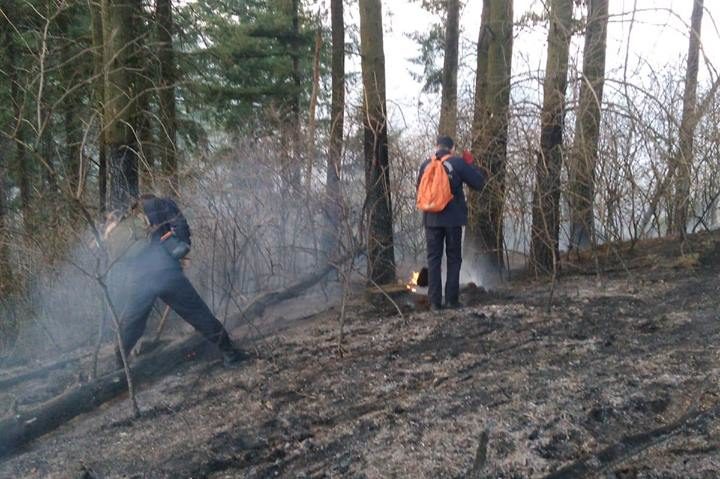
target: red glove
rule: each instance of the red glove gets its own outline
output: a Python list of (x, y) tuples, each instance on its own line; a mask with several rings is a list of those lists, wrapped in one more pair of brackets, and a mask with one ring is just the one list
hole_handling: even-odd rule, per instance
[(462, 157), (465, 162), (469, 165), (471, 165), (474, 163), (474, 159), (472, 153), (468, 150), (464, 150), (463, 153)]

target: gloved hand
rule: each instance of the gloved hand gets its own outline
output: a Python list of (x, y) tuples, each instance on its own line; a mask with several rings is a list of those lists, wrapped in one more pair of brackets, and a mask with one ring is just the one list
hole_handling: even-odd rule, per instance
[(462, 157), (465, 162), (469, 165), (471, 165), (474, 163), (474, 159), (472, 153), (468, 150), (464, 150), (463, 153)]
[(186, 256), (190, 250), (190, 245), (189, 245), (183, 241), (178, 239), (173, 236), (171, 239), (165, 242), (166, 247), (170, 253), (171, 256), (176, 259), (179, 260)]
[(174, 259), (179, 260), (188, 254), (190, 250), (190, 245), (175, 236), (172, 230), (161, 237), (161, 242), (168, 252)]

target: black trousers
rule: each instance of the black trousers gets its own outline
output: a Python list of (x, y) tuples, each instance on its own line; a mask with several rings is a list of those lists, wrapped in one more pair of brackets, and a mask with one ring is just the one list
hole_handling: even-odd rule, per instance
[(462, 260), (462, 226), (456, 227), (426, 227), (427, 258), (428, 264), (428, 295), (431, 305), (438, 306), (442, 305), (442, 259), (444, 250), (447, 257), (447, 275), (445, 287), (445, 303), (456, 303), (459, 299), (459, 279)]
[(154, 301), (159, 298), (172, 308), (176, 313), (205, 337), (209, 341), (215, 344), (223, 351), (228, 351), (233, 349), (226, 330), (213, 314), (183, 272), (178, 262), (172, 258), (163, 250), (157, 250), (151, 254), (167, 256), (151, 256), (148, 261), (136, 261), (129, 265), (117, 264), (111, 272), (110, 289), (114, 307), (120, 319), (121, 335), (126, 354), (130, 352), (144, 332)]

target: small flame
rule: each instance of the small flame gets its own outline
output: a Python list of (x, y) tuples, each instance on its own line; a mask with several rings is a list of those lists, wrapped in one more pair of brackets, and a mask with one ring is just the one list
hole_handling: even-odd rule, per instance
[(421, 272), (413, 272), (411, 276), (410, 282), (406, 285), (407, 289), (408, 289), (413, 292), (417, 292), (417, 284), (419, 279), (420, 273)]

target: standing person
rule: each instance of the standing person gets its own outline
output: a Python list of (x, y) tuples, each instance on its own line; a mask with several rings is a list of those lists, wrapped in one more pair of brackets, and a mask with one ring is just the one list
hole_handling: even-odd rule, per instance
[(453, 309), (462, 307), (459, 301), (459, 279), (462, 260), (462, 227), (467, 224), (468, 210), (463, 188), (464, 183), (478, 191), (485, 185), (485, 177), (473, 164), (473, 157), (468, 151), (461, 157), (454, 155), (454, 142), (449, 136), (441, 136), (437, 138), (436, 154), (423, 162), (420, 168), (417, 183), (419, 189), (423, 175), (432, 161), (441, 161), (449, 179), (452, 198), (440, 212), (423, 212), (423, 221), (426, 235), (428, 270), (428, 295), (432, 311), (442, 309), (442, 260), (444, 248), (447, 256), (447, 276), (445, 288), (445, 307)]
[[(246, 353), (233, 345), (226, 330), (213, 314), (183, 272), (180, 262), (190, 249), (190, 230), (185, 218), (173, 200), (146, 194), (139, 199), (128, 212), (115, 212), (110, 215), (104, 233), (111, 263), (108, 283), (114, 308), (119, 317), (122, 341), (127, 356), (144, 332), (149, 314), (156, 298), (160, 298), (209, 341), (217, 345), (222, 353), (225, 366), (234, 366), (248, 357)], [(115, 355), (122, 364), (119, 348)]]

